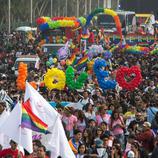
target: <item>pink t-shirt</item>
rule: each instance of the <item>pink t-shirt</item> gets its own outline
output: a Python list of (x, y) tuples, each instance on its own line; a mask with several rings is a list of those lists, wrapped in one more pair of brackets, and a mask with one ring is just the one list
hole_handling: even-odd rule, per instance
[(109, 123), (111, 115), (107, 114), (104, 114), (101, 118), (101, 115), (97, 115), (96, 117), (97, 125), (100, 125), (102, 121), (103, 122), (106, 122), (109, 126)]
[[(118, 125), (122, 125), (123, 119), (121, 116), (119, 119), (115, 120), (113, 120), (112, 125), (112, 131), (113, 135), (117, 135), (125, 133), (124, 132), (124, 130)], [(111, 123), (111, 120), (110, 121)]]
[(77, 129), (79, 129), (82, 133), (86, 127), (86, 124), (85, 119), (82, 123), (79, 119), (77, 122)]
[(74, 127), (77, 122), (77, 117), (73, 115), (69, 116), (71, 117), (63, 116), (63, 118), (62, 119), (66, 126), (66, 130), (69, 131), (73, 130)]

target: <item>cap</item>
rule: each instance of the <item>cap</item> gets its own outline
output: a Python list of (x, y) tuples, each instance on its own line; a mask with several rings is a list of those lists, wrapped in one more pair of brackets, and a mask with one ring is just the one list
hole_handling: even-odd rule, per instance
[(144, 127), (148, 127), (151, 128), (151, 123), (149, 122), (144, 122), (143, 125)]
[(102, 147), (103, 143), (103, 141), (99, 139), (95, 140), (96, 147), (99, 147), (97, 148)]
[(127, 158), (135, 158), (135, 155), (133, 151), (129, 151), (127, 155)]

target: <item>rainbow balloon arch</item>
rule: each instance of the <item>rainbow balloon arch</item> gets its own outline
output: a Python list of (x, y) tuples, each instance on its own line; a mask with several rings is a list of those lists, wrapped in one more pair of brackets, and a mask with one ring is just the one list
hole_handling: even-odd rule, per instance
[(117, 31), (116, 33), (118, 34), (122, 42), (122, 32), (121, 23), (119, 17), (116, 12), (110, 9), (99, 8), (95, 10), (87, 17), (85, 26), (83, 28), (82, 38), (86, 38), (87, 36), (87, 30), (90, 24), (90, 23), (94, 16), (100, 13), (102, 13), (112, 16), (115, 22)]

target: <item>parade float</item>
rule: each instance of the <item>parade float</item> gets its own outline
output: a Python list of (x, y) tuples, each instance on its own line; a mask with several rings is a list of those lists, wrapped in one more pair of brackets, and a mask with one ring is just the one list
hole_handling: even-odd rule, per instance
[(39, 44), (40, 45), (47, 43), (66, 43), (67, 40), (73, 39), (77, 32), (75, 31), (78, 27), (79, 28), (86, 24), (86, 19), (83, 17), (78, 18), (74, 17), (52, 17), (54, 18), (46, 17), (41, 17), (37, 19), (36, 22), (38, 26), (38, 30), (40, 31), (40, 38), (41, 40)]

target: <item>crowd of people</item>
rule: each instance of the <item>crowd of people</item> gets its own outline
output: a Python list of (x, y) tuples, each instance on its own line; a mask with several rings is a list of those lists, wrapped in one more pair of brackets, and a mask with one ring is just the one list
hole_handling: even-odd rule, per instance
[[(50, 102), (53, 101), (57, 104), (56, 109), (60, 114), (68, 141), (71, 148), (77, 158), (150, 158), (156, 158), (158, 154), (158, 93), (158, 67), (155, 66), (158, 62), (158, 59), (156, 55), (136, 55), (114, 52), (111, 59), (112, 67), (107, 66), (107, 70), (111, 72), (122, 66), (126, 66), (130, 67), (134, 65), (140, 66), (143, 80), (142, 81), (138, 88), (133, 91), (128, 91), (119, 87), (118, 89), (104, 91), (98, 86), (97, 79), (94, 73), (89, 76), (84, 86), (80, 91), (76, 90), (72, 91), (66, 88), (62, 91), (54, 90), (49, 91), (46, 87), (38, 87), (38, 90), (43, 97)], [(44, 52), (40, 49), (35, 40), (26, 41), (24, 36), (21, 33), (15, 32), (8, 36), (5, 32), (0, 32), (0, 88), (7, 92), (7, 93), (13, 101), (15, 106), (17, 101), (23, 99), (23, 92), (16, 89), (16, 77), (12, 68), (14, 64), (15, 60), (18, 55), (28, 55), (37, 54), (41, 59), (40, 68), (30, 67), (28, 73), (27, 81), (35, 81), (39, 85), (48, 68), (46, 64), (48, 57), (44, 56)], [(22, 152), (17, 148), (18, 144), (14, 140), (10, 140), (10, 149), (4, 149), (3, 144), (1, 144), (0, 153), (0, 157), (5, 158), (18, 158), (22, 157), (31, 158), (46, 158), (50, 157), (50, 153), (38, 138), (33, 141), (33, 152), (31, 155), (26, 151)], [(79, 109), (71, 107), (63, 107), (60, 103), (63, 101), (71, 102), (81, 104)], [(2, 101), (0, 103), (0, 118), (6, 108), (6, 103)], [(63, 70), (67, 69), (67, 65), (62, 65), (58, 64), (54, 65)], [(38, 38), (38, 33), (35, 37)]]

